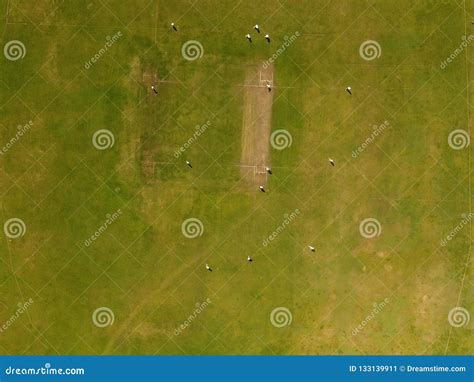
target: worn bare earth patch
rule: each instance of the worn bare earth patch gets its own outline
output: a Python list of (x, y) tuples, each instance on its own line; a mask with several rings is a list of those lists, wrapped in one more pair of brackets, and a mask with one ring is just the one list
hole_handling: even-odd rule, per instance
[[(274, 93), (273, 84), (273, 65), (265, 69), (261, 66), (257, 66), (249, 68), (244, 86), (244, 113), (243, 117), (241, 157), (240, 164), (241, 174), (246, 183), (253, 185), (265, 185), (267, 180), (267, 174), (265, 167), (270, 167), (269, 149), (269, 140), (271, 129), (272, 106)], [(267, 83), (272, 86), (271, 92), (267, 88)]]

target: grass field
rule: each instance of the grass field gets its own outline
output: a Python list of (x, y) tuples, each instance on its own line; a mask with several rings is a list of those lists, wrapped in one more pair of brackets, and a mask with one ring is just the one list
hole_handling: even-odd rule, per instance
[[(474, 99), (474, 2), (461, 0), (264, 0), (260, 1), (154, 0), (36, 0), (0, 0), (0, 147), (1, 230), (0, 235), (0, 354), (466, 354), (472, 352), (472, 236), (473, 232), (471, 130)], [(186, 51), (187, 41), (198, 41)]]

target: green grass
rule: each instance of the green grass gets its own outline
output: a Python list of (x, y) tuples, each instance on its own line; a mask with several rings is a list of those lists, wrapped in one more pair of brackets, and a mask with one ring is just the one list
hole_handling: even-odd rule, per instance
[[(0, 147), (14, 138), (18, 126), (33, 120), (34, 126), (0, 158), (1, 226), (10, 218), (21, 218), (27, 227), (24, 236), (12, 240), (0, 231), (0, 325), (14, 315), (18, 304), (32, 298), (34, 303), (0, 334), (0, 354), (468, 354), (472, 323), (456, 329), (448, 323), (448, 311), (459, 305), (472, 313), (472, 226), (469, 222), (444, 248), (440, 243), (472, 209), (470, 147), (455, 151), (448, 146), (448, 134), (455, 129), (470, 131), (472, 108), (473, 47), (469, 46), (443, 70), (439, 65), (460, 45), (462, 36), (473, 34), (474, 4), (460, 0), (384, 1), (364, 0), (324, 1), (161, 1), (133, 0), (48, 1), (0, 0), (1, 48), (10, 40), (21, 40), (27, 49), (25, 57), (14, 62), (0, 56)], [(271, 148), (272, 174), (265, 194), (243, 183), (239, 169), (243, 106), (243, 85), (247, 70), (269, 58), (297, 30), (301, 35), (274, 63), (275, 86), (271, 130), (286, 129), (292, 136), (292, 146), (280, 151)], [(181, 56), (181, 45), (188, 40), (198, 40), (205, 49), (202, 58), (189, 62)], [(193, 240), (183, 236), (180, 225), (191, 216), (202, 221), (205, 233)], [(112, 131), (116, 143), (108, 150), (97, 150), (92, 143), (92, 135), (101, 128)], [(359, 234), (359, 223), (366, 218), (377, 218), (382, 228), (380, 236), (369, 240)], [(366, 40), (377, 40), (382, 49), (381, 57), (367, 62), (359, 56), (359, 47)], [(276, 329), (269, 320), (274, 308), (285, 307), (292, 312), (292, 325)], [(93, 312), (103, 306), (113, 310), (114, 324), (101, 329), (92, 323)], [(391, 124), (358, 157), (351, 155), (384, 120)], [(206, 120), (212, 124), (178, 159), (174, 154)], [(108, 213), (123, 212), (89, 247), (83, 243), (105, 222)], [(266, 247), (261, 243), (297, 208), (301, 213)], [(117, 31), (123, 34), (88, 70), (84, 66)], [(385, 297), (390, 301), (356, 336), (351, 333)], [(175, 331), (207, 297), (213, 301), (177, 336)], [(164, 80), (155, 98), (143, 76), (152, 73)], [(258, 37), (251, 26), (259, 24), (263, 32)], [(251, 45), (244, 39), (247, 32), (255, 37)], [(263, 33), (271, 34), (271, 44), (264, 43)], [(176, 33), (168, 26), (172, 20), (179, 26)], [(347, 85), (354, 89), (351, 97), (344, 90)], [(334, 168), (328, 164), (329, 156), (337, 161)], [(315, 254), (307, 250), (308, 243), (316, 247)]]

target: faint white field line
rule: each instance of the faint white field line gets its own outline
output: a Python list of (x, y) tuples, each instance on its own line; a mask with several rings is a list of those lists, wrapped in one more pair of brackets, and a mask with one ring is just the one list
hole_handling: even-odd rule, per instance
[[(7, 249), (10, 260), (10, 265), (11, 271), (13, 275), (14, 280), (20, 294), (22, 300), (25, 301), (26, 299), (23, 293), (22, 289), (18, 280), (20, 277), (16, 275), (14, 268), (13, 262), (13, 258), (10, 247), (10, 244), (7, 240)], [(32, 328), (37, 332), (39, 332), (35, 326), (27, 309), (25, 312), (28, 319)], [(40, 335), (57, 354), (59, 354), (55, 347), (48, 342), (40, 331)], [(30, 289), (39, 297), (39, 295), (25, 280), (21, 279), (22, 282), (29, 286)], [(5, 211), (2, 205), (2, 210), (3, 220), (5, 220)], [(27, 328), (30, 332), (32, 331)]]
[[(287, 269), (294, 263), (298, 257), (294, 257), (294, 259), (289, 262), (287, 266), (282, 269), (260, 292), (261, 293), (268, 287)], [(318, 236), (320, 236), (324, 231), (326, 229), (338, 218), (336, 217), (333, 221), (326, 226), (322, 231), (320, 231)], [(230, 323), (224, 327), (218, 334), (217, 337), (218, 337), (232, 324)], [(347, 294), (342, 300), (331, 312), (335, 310), (346, 298), (350, 296), (350, 294)], [(344, 213), (347, 208), (352, 205), (352, 203), (348, 203), (348, 205), (342, 210), (338, 216)], [(254, 299), (250, 301), (248, 305), (243, 309), (245, 309), (253, 303), (257, 298), (256, 296)], [(356, 196), (355, 201), (363, 192), (362, 190), (361, 193)], [(236, 273), (240, 271), (243, 267), (243, 266), (236, 272)], [(206, 346), (205, 350), (208, 347)]]
[[(35, 76), (33, 76), (15, 93), (15, 95), (10, 98), (4, 105), (7, 103), (16, 96), (16, 95), (25, 85)], [(99, 97), (99, 99), (103, 97), (106, 93), (105, 91), (103, 95)], [(44, 65), (47, 65), (45, 64), (38, 70), (37, 74), (39, 72)], [(18, 281), (17, 281), (15, 277), (15, 280), (19, 288), (19, 286)], [(58, 276), (57, 275), (56, 273), (56, 276), (53, 277), (53, 279)], [(45, 286), (49, 283), (52, 279), (50, 281), (45, 284)], [(74, 257), (75, 259), (75, 256), (79, 253), (78, 251)], [(39, 290), (41, 291), (44, 287)], [(72, 37), (70, 38), (74, 37), (75, 33)], [(44, 111), (46, 108), (42, 110)], [(20, 292), (21, 294), (21, 290), (20, 288)], [(35, 202), (34, 200), (31, 201)], [(30, 198), (31, 200), (31, 197)], [(71, 260), (72, 262), (72, 259)]]
[(273, 282), (273, 281), (272, 280), (272, 282)]
[[(264, 88), (267, 86), (263, 85), (259, 85), (243, 84), (237, 84), (239, 85), (234, 85), (238, 87), (251, 88)], [(296, 86), (272, 86), (272, 89), (279, 89), (277, 88), (283, 89), (287, 89), (296, 88)]]
[[(434, 257), (434, 252), (432, 255), (428, 256), (422, 264), (405, 279), (405, 282), (403, 282), (399, 285), (397, 289), (394, 290), (390, 297), (394, 296), (397, 291), (403, 286), (405, 285), (406, 281), (408, 281), (414, 273), (415, 274), (433, 255)], [(457, 188), (459, 184), (457, 185), (456, 185), (454, 189), (450, 191), (450, 192), (446, 197)], [(322, 234), (322, 232), (329, 226), (325, 226), (327, 227), (323, 229), (318, 236)], [(425, 216), (430, 214), (433, 211), (429, 211)], [(408, 235), (403, 239), (404, 241)], [(355, 198), (357, 199), (359, 195)], [(381, 171), (385, 171), (385, 169)], [(462, 181), (460, 183), (464, 181), (462, 179)], [(307, 292), (303, 293), (306, 294)], [(348, 204), (351, 205), (351, 203)], [(384, 286), (383, 282), (382, 283)]]
[[(465, 280), (469, 266), (472, 250), (472, 220), (470, 220), (469, 225), (469, 250), (464, 271), (458, 296), (456, 306), (460, 305), (461, 298), (464, 287)], [(467, 128), (470, 136), (471, 129), (470, 126), (470, 97), (469, 84), (470, 82), (469, 77), (470, 67), (468, 55), (468, 48), (465, 51), (466, 74), (467, 92), (467, 97), (466, 95), (467, 103)], [(473, 150), (468, 150), (468, 163), (469, 183), (468, 187), (469, 191), (469, 211), (472, 212), (471, 174), (471, 151)], [(467, 14), (465, 0), (463, 0), (465, 34), (467, 37)], [(454, 327), (451, 325), (449, 333), (444, 352), (445, 356), (447, 353), (452, 333)]]

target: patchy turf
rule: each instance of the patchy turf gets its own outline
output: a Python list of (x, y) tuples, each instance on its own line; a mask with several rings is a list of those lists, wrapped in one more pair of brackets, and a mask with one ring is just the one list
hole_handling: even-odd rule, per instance
[[(258, 2), (97, 0), (71, 1), (0, 1), (0, 148), (0, 212), (2, 230), (0, 235), (0, 354), (466, 354), (472, 352), (470, 337), (473, 319), (458, 326), (453, 320), (473, 313), (472, 294), (472, 157), (471, 155), (473, 44), (460, 48), (464, 36), (473, 35), (474, 5), (469, 2), (422, 0), (379, 1), (367, 0), (315, 1), (263, 0)], [(263, 87), (242, 87), (247, 82), (256, 83), (258, 68), (270, 59), (275, 86), (271, 94)], [(272, 176), (242, 173), (242, 166), (263, 166), (271, 164)], [(20, 40), (18, 59), (4, 56), (5, 45)], [(273, 132), (286, 131), (277, 148), (268, 143)], [(270, 192), (262, 193), (254, 186), (266, 182)], [(194, 49), (183, 49), (188, 41), (194, 41)], [(253, 43), (246, 41), (245, 34), (252, 33)], [(31, 298), (34, 303), (18, 311)], [(258, 22), (261, 34), (251, 28)], [(173, 20), (179, 31), (169, 28)], [(150, 89), (156, 83), (158, 96)]]

